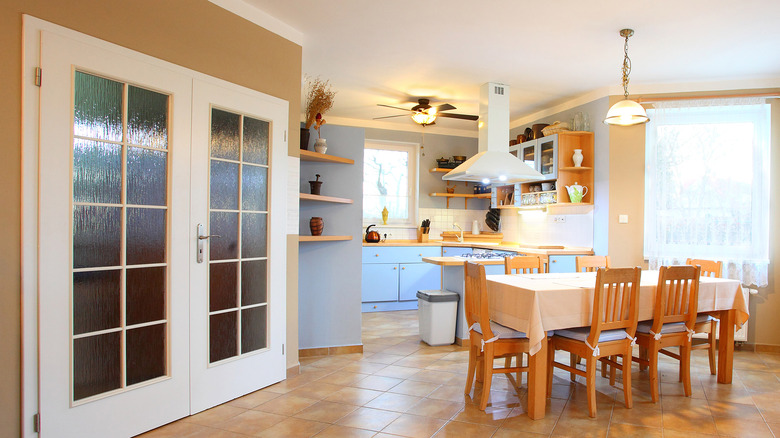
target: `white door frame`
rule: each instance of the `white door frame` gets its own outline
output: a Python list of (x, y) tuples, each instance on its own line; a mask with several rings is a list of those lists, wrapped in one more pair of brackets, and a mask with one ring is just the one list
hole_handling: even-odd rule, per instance
[[(212, 84), (256, 95), (265, 99), (271, 99), (288, 108), (288, 102), (135, 51), (85, 35), (76, 31), (27, 15), (23, 15), (22, 72), (22, 134), (21, 153), (22, 157), (21, 230), (21, 280), (22, 304), (21, 308), (22, 328), (22, 379), (21, 427), (22, 437), (32, 437), (37, 435), (34, 420), (39, 408), (38, 365), (39, 360), (38, 347), (38, 244), (39, 158), (40, 94), (36, 82), (36, 68), (40, 66), (41, 30), (116, 52), (140, 62), (152, 63)], [(275, 178), (272, 186), (273, 194), (281, 203), (276, 214), (286, 215), (286, 209), (287, 141), (287, 133), (285, 128), (283, 141), (274, 144), (275, 155), (279, 158), (273, 161)], [(286, 291), (286, 269), (280, 269), (274, 286)], [(282, 242), (275, 257), (282, 264), (286, 264), (286, 244)], [(276, 311), (284, 318), (286, 314), (286, 306), (283, 300), (276, 304)], [(286, 237), (279, 228), (278, 232), (282, 238)]]

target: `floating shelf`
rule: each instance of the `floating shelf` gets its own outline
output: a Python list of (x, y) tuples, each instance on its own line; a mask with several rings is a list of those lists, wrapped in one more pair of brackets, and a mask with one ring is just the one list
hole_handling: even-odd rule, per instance
[(327, 196), (320, 195), (316, 195), (304, 193), (299, 193), (300, 200), (316, 201), (336, 203), (351, 204), (354, 202), (352, 199), (343, 198)]
[(433, 173), (447, 173), (453, 170), (455, 168), (437, 168), (439, 167), (430, 169), (430, 172)]
[(326, 162), (334, 163), (349, 164), (354, 164), (354, 160), (346, 158), (325, 154), (318, 153), (313, 151), (304, 150), (300, 150), (300, 159), (303, 161)]
[(299, 242), (310, 242), (333, 241), (350, 241), (354, 238), (351, 236), (335, 236), (331, 235), (311, 236), (307, 236), (299, 235)]
[(547, 213), (555, 215), (556, 214), (584, 214), (592, 211), (594, 207), (593, 203), (580, 203), (561, 202), (553, 204), (547, 204)]
[(578, 171), (591, 170), (594, 168), (590, 167), (587, 167), (583, 166), (579, 167), (575, 167), (571, 166), (572, 167), (561, 167), (557, 170), (574, 171)]
[(464, 207), (467, 208), (468, 199), (475, 199), (473, 198), (482, 199), (490, 199), (491, 195), (490, 193), (476, 194), (469, 194), (447, 193), (430, 193), (429, 196), (434, 197), (443, 197), (447, 198), (446, 203), (446, 208), (449, 208), (449, 204), (450, 198), (464, 198)]

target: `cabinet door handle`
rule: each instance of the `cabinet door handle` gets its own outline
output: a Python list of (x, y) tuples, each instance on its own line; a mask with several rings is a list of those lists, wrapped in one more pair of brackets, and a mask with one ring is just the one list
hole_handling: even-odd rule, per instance
[(393, 267), (394, 270), (397, 270), (397, 267)]
[(421, 252), (420, 254), (417, 255), (422, 256)]
[(556, 263), (557, 261), (558, 260), (555, 259), (551, 260), (551, 263)]
[(379, 257), (379, 254), (375, 254), (375, 257)]
[(405, 270), (405, 267), (402, 267), (401, 270)]

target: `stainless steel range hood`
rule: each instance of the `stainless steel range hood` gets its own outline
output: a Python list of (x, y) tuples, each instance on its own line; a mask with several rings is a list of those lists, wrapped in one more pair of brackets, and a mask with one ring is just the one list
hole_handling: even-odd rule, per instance
[(539, 180), (544, 178), (542, 174), (526, 164), (520, 159), (509, 153), (508, 149), (509, 139), (509, 86), (497, 83), (486, 83), (481, 86), (480, 95), (478, 153), (445, 175), (442, 179), (453, 181), (466, 181), (502, 184)]

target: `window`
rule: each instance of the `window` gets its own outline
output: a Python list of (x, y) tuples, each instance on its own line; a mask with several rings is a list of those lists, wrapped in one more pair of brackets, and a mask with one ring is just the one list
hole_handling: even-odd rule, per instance
[(382, 224), (382, 211), (386, 207), (388, 211), (387, 225), (405, 226), (414, 227), (416, 223), (417, 204), (418, 144), (366, 140), (364, 152), (363, 187), (363, 222)]
[(645, 231), (644, 251), (652, 269), (662, 264), (683, 263), (687, 257), (722, 260), (726, 269), (723, 276), (742, 280), (743, 284), (767, 285), (769, 226), (769, 140), (770, 108), (762, 99), (713, 99), (691, 101), (661, 102), (648, 112), (651, 119), (646, 131)]

